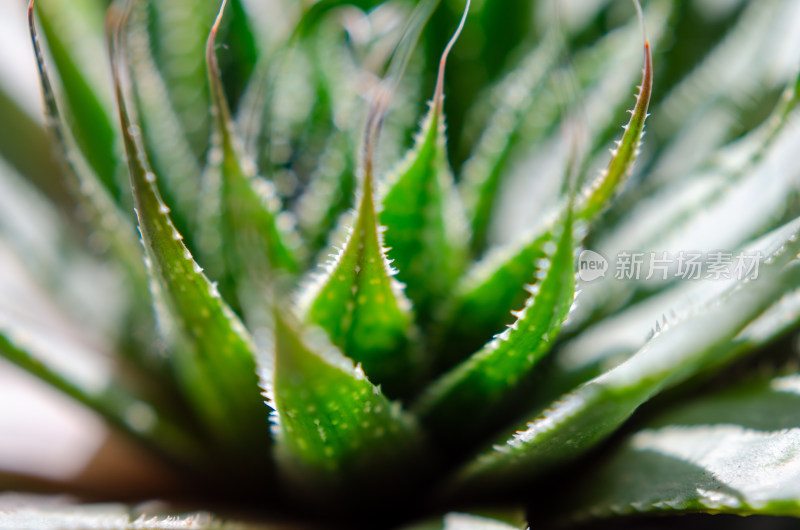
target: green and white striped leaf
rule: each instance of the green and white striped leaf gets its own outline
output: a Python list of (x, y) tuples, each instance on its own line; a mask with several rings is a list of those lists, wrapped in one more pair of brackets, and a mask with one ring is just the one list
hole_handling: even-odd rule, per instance
[(348, 134), (341, 132), (334, 132), (328, 140), (319, 160), (319, 167), (312, 175), (308, 188), (301, 198), (298, 207), (298, 220), (305, 235), (309, 248), (313, 252), (323, 249), (328, 242), (329, 233), (334, 232), (338, 221), (352, 206), (358, 183), (356, 177), (355, 147)]
[[(618, 365), (634, 354), (649, 337), (674, 323), (688, 311), (687, 306), (702, 306), (722, 294), (735, 279), (737, 267), (754, 267), (754, 257), (765, 255), (775, 235), (771, 233), (732, 252), (732, 259), (722, 277), (718, 279), (711, 276), (699, 281), (689, 280), (676, 283), (589, 326), (562, 344), (554, 361), (548, 365), (542, 376), (542, 383), (537, 389), (532, 401), (542, 403), (556, 398), (560, 395)], [(727, 347), (729, 351), (752, 351), (775, 340), (794, 325), (800, 317), (796, 289), (775, 300), (771, 307), (755, 319), (738, 335), (729, 342)], [(580, 302), (570, 316), (573, 320), (579, 314), (587, 292), (592, 292), (593, 285), (584, 283)]]
[(204, 65), (206, 39), (218, 7), (217, 3), (204, 0), (175, 0), (168, 2), (155, 2), (148, 4), (152, 20), (149, 25), (153, 53), (157, 66), (163, 77), (171, 104), (180, 121), (180, 126), (187, 138), (197, 160), (203, 160), (207, 150), (211, 121), (208, 111), (210, 103), (210, 92)]
[[(797, 30), (792, 25), (781, 24), (781, 20), (794, 15), (789, 6), (778, 2), (766, 2), (759, 6), (747, 3), (734, 24), (713, 48), (706, 53), (702, 61), (666, 94), (653, 112), (661, 117), (653, 126), (651, 133), (656, 137), (673, 139), (654, 165), (643, 188), (691, 177), (692, 170), (702, 163), (727, 141), (732, 140), (731, 131), (736, 128), (731, 119), (731, 108), (741, 107), (743, 101), (762, 98), (766, 90), (778, 88), (772, 83), (783, 80), (773, 75), (765, 75), (765, 71), (775, 69), (775, 62), (759, 60), (758, 57), (773, 57), (783, 51), (786, 42)], [(763, 38), (767, 32), (771, 38)]]
[(73, 191), (78, 193), (85, 215), (94, 230), (98, 232), (109, 246), (111, 251), (128, 269), (137, 289), (146, 286), (146, 276), (141, 264), (141, 253), (133, 227), (120, 211), (96, 174), (88, 167), (72, 142), (70, 134), (63, 121), (39, 44), (39, 39), (34, 23), (34, 2), (31, 1), (28, 11), (28, 22), (37, 62), (41, 90), (44, 103), (45, 127), (55, 143), (56, 149), (63, 162), (63, 169)]
[[(310, 142), (320, 144), (318, 156), (314, 160), (316, 166), (309, 176), (309, 182), (297, 205), (298, 221), (312, 255), (324, 249), (341, 216), (352, 207), (358, 184), (356, 179), (359, 123), (362, 105), (356, 96), (355, 84), (361, 71), (355, 63), (353, 55), (344, 48), (345, 36), (337, 23), (319, 27), (320, 34), (310, 40), (310, 58), (313, 65), (316, 81), (317, 104), (312, 129), (307, 136)], [(321, 125), (319, 121), (327, 122)]]
[(797, 448), (800, 444), (800, 375), (791, 374), (764, 381), (752, 382), (680, 405), (656, 417), (627, 438), (584, 480), (571, 490), (563, 512), (572, 521), (630, 515), (699, 512), (799, 516), (800, 512), (800, 459)]
[[(611, 256), (622, 250), (633, 249), (643, 252), (673, 252), (688, 249), (698, 250), (741, 247), (744, 242), (774, 227), (779, 219), (774, 212), (790, 211), (798, 185), (796, 173), (788, 172), (773, 175), (770, 166), (775, 157), (787, 159), (794, 156), (793, 146), (800, 137), (794, 126), (799, 116), (796, 108), (800, 93), (800, 74), (787, 86), (772, 112), (761, 125), (744, 136), (716, 151), (713, 158), (705, 162), (704, 167), (638, 201), (619, 224), (596, 243), (595, 250), (603, 255)], [(667, 283), (611, 281), (586, 284), (581, 304), (575, 315), (576, 323), (617, 310), (621, 302), (637, 294), (651, 294)], [(705, 229), (709, 218), (729, 220), (713, 230)], [(771, 179), (770, 193), (755, 194), (763, 185), (765, 177)]]
[(462, 471), (459, 479), (471, 486), (489, 481), (510, 481), (537, 476), (584, 452), (606, 438), (634, 413), (639, 406), (661, 391), (674, 386), (701, 372), (718, 367), (736, 358), (743, 351), (730, 348), (730, 342), (780, 296), (794, 289), (799, 280), (800, 268), (794, 260), (800, 248), (798, 241), (799, 219), (777, 230), (763, 256), (757, 278), (736, 282), (722, 294), (703, 304), (690, 308), (680, 321), (660, 331), (640, 350), (624, 362), (561, 397), (509, 438), (483, 453)]
[[(573, 59), (551, 72), (544, 87), (522, 119), (517, 143), (513, 150), (507, 171), (503, 175), (497, 201), (503, 207), (495, 209), (488, 237), (495, 250), (507, 247), (510, 252), (534, 236), (527, 231), (541, 228), (541, 221), (553, 210), (560, 190), (552, 175), (566, 166), (571, 149), (569, 137), (576, 133), (580, 135), (586, 164), (581, 171), (584, 181), (589, 181), (608, 164), (609, 156), (606, 148), (619, 134), (620, 117), (630, 108), (630, 89), (641, 77), (641, 25), (637, 17), (630, 17), (628, 21), (591, 45), (578, 49)], [(643, 13), (650, 42), (655, 49), (665, 36), (674, 4), (668, 1), (648, 2)]]

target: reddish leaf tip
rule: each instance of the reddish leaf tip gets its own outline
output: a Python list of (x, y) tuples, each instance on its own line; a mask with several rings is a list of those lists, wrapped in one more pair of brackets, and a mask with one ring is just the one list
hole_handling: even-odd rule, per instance
[(467, 0), (459, 23), (453, 35), (446, 46), (443, 52), (439, 63), (439, 67), (434, 95), (434, 103), (440, 110), (443, 103), (443, 87), (446, 62), (450, 52), (463, 31), (470, 8), (471, 0)]

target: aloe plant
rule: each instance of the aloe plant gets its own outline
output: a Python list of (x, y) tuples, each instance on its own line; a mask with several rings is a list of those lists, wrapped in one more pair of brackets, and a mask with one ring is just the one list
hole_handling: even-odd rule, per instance
[[(289, 2), (93, 0), (30, 0), (28, 22), (44, 105), (44, 121), (34, 118), (7, 79), (0, 82), (4, 126), (0, 134), (0, 254), (9, 282), (0, 284), (0, 356), (97, 414), (147, 461), (170, 481), (128, 488), (111, 463), (99, 469), (107, 489), (0, 471), (0, 487), (8, 491), (74, 493), (80, 502), (0, 500), (0, 526), (151, 528), (165, 527), (482, 528), (569, 527), (626, 516), (705, 514), (800, 516), (800, 382), (793, 343), (800, 316), (798, 184), (798, 12), (796, 2), (633, 2), (486, 2), (456, 6), (431, 0)], [(88, 503), (154, 498), (167, 500), (167, 508)]]

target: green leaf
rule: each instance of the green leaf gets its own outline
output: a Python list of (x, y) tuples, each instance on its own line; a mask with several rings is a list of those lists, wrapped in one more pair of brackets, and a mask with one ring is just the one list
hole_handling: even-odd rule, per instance
[(144, 143), (155, 172), (163, 176), (161, 189), (165, 202), (172, 207), (172, 218), (178, 230), (188, 238), (187, 244), (191, 247), (195, 244), (192, 229), (198, 218), (198, 197), (197, 188), (201, 180), (201, 168), (170, 101), (166, 82), (158, 70), (152, 53), (150, 36), (148, 28), (148, 10), (145, 5), (137, 5), (132, 14), (131, 27), (128, 33), (128, 61), (136, 82), (133, 86), (136, 99), (136, 110), (141, 124)]
[(546, 79), (564, 48), (564, 41), (557, 31), (551, 31), (493, 91), (491, 97), (496, 103), (496, 107), (481, 135), (470, 157), (464, 164), (460, 186), (472, 232), (472, 252), (481, 252), (486, 244), (487, 232), (497, 199), (502, 179), (508, 167), (512, 153), (519, 142), (520, 130), (527, 115), (540, 98)]
[[(344, 493), (336, 489), (343, 485), (349, 485), (370, 496), (383, 496), (389, 490), (398, 488), (419, 463), (420, 435), (411, 418), (402, 411), (399, 404), (390, 402), (380, 390), (368, 380), (363, 371), (320, 336), (302, 336), (282, 317), (275, 314), (275, 358), (274, 377), (266, 376), (265, 386), (272, 395), (276, 412), (273, 416), (278, 462), (287, 476), (299, 484), (319, 493), (341, 497)], [(367, 502), (358, 495), (357, 503)], [(348, 497), (354, 493), (348, 490)]]
[(484, 453), (463, 470), (459, 478), (472, 487), (478, 482), (497, 481), (505, 482), (537, 476), (582, 453), (608, 436), (628, 418), (643, 403), (663, 390), (675, 386), (700, 372), (719, 367), (740, 355), (743, 351), (729, 348), (731, 340), (780, 296), (796, 285), (800, 268), (796, 262), (787, 267), (800, 250), (797, 236), (800, 229), (800, 218), (783, 227), (772, 237), (761, 261), (757, 279), (747, 279), (737, 282), (719, 296), (688, 310), (680, 321), (659, 332), (638, 352), (622, 363), (563, 396), (510, 438)]
[(652, 420), (630, 436), (585, 479), (572, 489), (564, 511), (573, 520), (595, 519), (629, 514), (702, 512), (799, 516), (800, 512), (800, 457), (797, 448), (800, 443), (800, 375), (794, 374), (763, 381), (749, 383), (675, 407)]
[[(122, 352), (136, 367), (144, 369), (151, 376), (164, 375), (153, 370), (161, 370), (160, 362), (154, 361), (153, 349), (140, 341), (138, 335), (142, 329), (151, 329), (153, 324), (151, 313), (151, 299), (145, 294), (148, 290), (147, 276), (142, 260), (142, 253), (134, 227), (120, 210), (104, 185), (82, 157), (76, 146), (62, 118), (39, 44), (39, 39), (34, 22), (34, 1), (30, 2), (28, 10), (28, 25), (35, 53), (44, 105), (45, 126), (53, 141), (62, 166), (62, 178), (66, 181), (82, 214), (82, 219), (91, 231), (90, 241), (94, 241), (97, 247), (107, 246), (109, 252), (121, 265), (129, 281), (133, 293), (138, 293), (130, 309), (129, 333), (124, 332)], [(153, 338), (145, 334), (145, 340)], [(126, 340), (132, 343), (123, 344)]]
[[(790, 125), (800, 96), (800, 74), (787, 86), (772, 112), (758, 128), (716, 151), (714, 157), (704, 163), (704, 167), (638, 201), (623, 221), (596, 243), (595, 250), (608, 257), (627, 249), (636, 249), (641, 252), (676, 251), (688, 249), (740, 248), (748, 240), (774, 227), (779, 219), (774, 212), (791, 211), (796, 178), (790, 173), (773, 174), (768, 160), (774, 157), (794, 157), (790, 145), (800, 138)], [(621, 304), (632, 297), (649, 296), (667, 283), (616, 281), (585, 283), (581, 304), (574, 315), (576, 324), (616, 311)], [(706, 228), (710, 218), (731, 220), (711, 231)], [(765, 175), (772, 177), (769, 193), (754, 193), (762, 188)], [(742, 208), (743, 200), (749, 207)]]
[(383, 386), (387, 394), (394, 397), (405, 393), (414, 382), (418, 367), (411, 345), (412, 319), (409, 303), (394, 277), (381, 240), (381, 229), (377, 223), (372, 188), (372, 176), (367, 172), (363, 178), (361, 196), (351, 229), (343, 248), (328, 266), (324, 276), (304, 293), (300, 301), (301, 312), (307, 321), (319, 325), (328, 333), (332, 342), (356, 362), (361, 364), (372, 381)]
[[(543, 247), (551, 237), (548, 224), (544, 224), (510, 248), (504, 248), (487, 257), (462, 279), (448, 317), (448, 325), (439, 346), (446, 351), (439, 361), (444, 369), (457, 360), (452, 352), (468, 351), (483, 341), (508, 321), (508, 312), (516, 305), (526, 283), (536, 283), (537, 264), (544, 256)], [(652, 62), (649, 41), (644, 42), (644, 66), (641, 85), (635, 106), (622, 138), (612, 155), (607, 168), (595, 181), (584, 189), (576, 205), (575, 219), (589, 222), (593, 221), (623, 184), (624, 179), (630, 172), (637, 155), (652, 90)]]
[(88, 168), (73, 144), (68, 130), (63, 122), (45, 64), (34, 22), (34, 2), (30, 1), (28, 12), (28, 23), (35, 54), (44, 105), (46, 130), (51, 136), (61, 160), (65, 176), (70, 182), (71, 188), (76, 191), (85, 216), (91, 226), (104, 240), (110, 247), (111, 253), (127, 268), (135, 287), (140, 289), (147, 286), (146, 274), (141, 264), (141, 251), (133, 227), (123, 215), (94, 172)]
[(581, 205), (578, 217), (587, 220), (592, 220), (606, 207), (615, 194), (622, 186), (624, 179), (630, 175), (634, 162), (637, 158), (646, 118), (652, 90), (653, 80), (652, 58), (650, 48), (650, 43), (646, 40), (644, 44), (645, 61), (642, 80), (630, 120), (624, 127), (625, 131), (621, 140), (617, 142), (617, 148), (612, 151), (612, 157), (607, 168), (585, 193), (585, 199)]
[(219, 295), (214, 284), (208, 280), (182, 241), (169, 216), (169, 209), (163, 202), (157, 187), (157, 176), (151, 171), (142, 148), (139, 127), (131, 122), (120, 78), (120, 33), (128, 18), (126, 12), (115, 31), (112, 46), (112, 63), (119, 116), (128, 159), (130, 176), (154, 297), (165, 305), (158, 316), (164, 330), (176, 344), (171, 358), (182, 390), (187, 396), (212, 437), (230, 449), (243, 448), (255, 455), (264, 454), (269, 441), (268, 428), (265, 417), (267, 410), (259, 395), (255, 361), (255, 348), (242, 324)]
[[(537, 223), (548, 214), (557, 198), (558, 187), (551, 185), (554, 165), (558, 170), (566, 165), (565, 156), (570, 150), (562, 124), (566, 123), (572, 130), (580, 132), (587, 157), (584, 173), (607, 164), (608, 156), (604, 147), (617, 136), (619, 117), (629, 107), (629, 87), (639, 76), (636, 67), (641, 61), (638, 51), (641, 40), (640, 22), (633, 16), (630, 21), (608, 33), (591, 45), (579, 48), (567, 64), (551, 70), (528, 106), (517, 110), (522, 113), (515, 125), (517, 132), (512, 135), (505, 164), (506, 168), (499, 176), (497, 195), (494, 201), (503, 208), (496, 208), (489, 232), (489, 243), (503, 246), (530, 240), (520, 236), (532, 228), (542, 228)], [(656, 1), (648, 3), (644, 16), (652, 38), (654, 46), (666, 32), (673, 3)], [(558, 20), (549, 22), (549, 34), (544, 37), (540, 47), (564, 39), (557, 36), (559, 24), (567, 15), (561, 12)], [(508, 87), (511, 100), (519, 99), (512, 80), (516, 77), (525, 78), (525, 64), (518, 67), (499, 88)], [(490, 101), (484, 114), (503, 105), (502, 101)], [(472, 204), (475, 192), (464, 186), (465, 198)], [(481, 123), (485, 120), (478, 116), (474, 121)], [(497, 137), (498, 147), (505, 141)], [(476, 153), (476, 163), (483, 159)], [(487, 145), (487, 151), (491, 154), (491, 145)], [(485, 101), (479, 109), (487, 106)]]
[[(581, 332), (561, 345), (553, 363), (549, 364), (542, 376), (542, 384), (537, 390), (534, 402), (543, 402), (553, 399), (583, 382), (595, 377), (621, 363), (637, 351), (648, 331), (651, 335), (670, 325), (682, 314), (686, 313), (687, 300), (693, 301), (692, 305), (699, 306), (717, 297), (730, 287), (730, 281), (721, 281), (712, 277), (699, 281), (686, 281), (676, 283), (590, 326), (584, 327)], [(751, 351), (774, 340), (793, 325), (799, 317), (796, 291), (783, 296), (731, 341), (726, 348), (731, 351)], [(731, 255), (747, 260), (758, 255), (764, 255), (774, 236), (771, 232), (756, 241), (741, 247)], [(600, 297), (593, 291), (594, 285), (584, 283), (580, 303), (571, 315), (571, 319), (580, 321), (580, 310), (585, 303), (587, 293)], [(732, 269), (738, 262), (734, 261), (730, 264)]]
[(153, 54), (167, 87), (169, 98), (196, 159), (201, 161), (206, 153), (211, 122), (208, 111), (210, 100), (208, 83), (203, 61), (206, 45), (206, 39), (217, 8), (216, 3), (203, 0), (174, 0), (169, 2), (152, 2), (148, 5), (153, 18), (150, 26)]
[[(436, 0), (425, 0), (414, 9), (393, 57), (387, 75), (374, 93), (367, 116), (364, 142), (363, 179), (352, 226), (341, 251), (336, 255), (322, 278), (300, 295), (300, 312), (307, 321), (319, 325), (327, 331), (333, 343), (363, 367), (368, 376), (383, 387), (388, 395), (394, 398), (407, 395), (416, 384), (420, 366), (411, 340), (415, 330), (409, 304), (399, 284), (393, 277), (396, 272), (390, 267), (383, 244), (383, 229), (378, 222), (373, 187), (373, 159), (378, 136), (390, 100), (404, 72), (422, 28), (436, 4)], [(436, 92), (441, 95), (441, 83)]]
[[(276, 99), (272, 104), (277, 106), (294, 103), (305, 108), (305, 112), (297, 115), (300, 121), (289, 128), (296, 130), (289, 141), (295, 144), (291, 169), (303, 180), (307, 178), (313, 183), (312, 172), (320, 168), (320, 158), (328, 140), (337, 133), (344, 131), (355, 133), (360, 128), (354, 119), (355, 109), (360, 109), (362, 103), (353, 97), (357, 94), (348, 89), (347, 82), (352, 80), (352, 75), (349, 51), (343, 44), (346, 36), (338, 24), (327, 24), (320, 28), (318, 35), (300, 42), (291, 52), (291, 56), (284, 58), (286, 67), (296, 67), (301, 57), (308, 61), (308, 73), (298, 72), (309, 86), (309, 104), (297, 103), (296, 89), (290, 89), (283, 100)], [(292, 80), (284, 75), (283, 87), (294, 87)]]
[(471, 269), (455, 288), (455, 299), (448, 309), (446, 324), (443, 334), (437, 341), (438, 354), (435, 362), (439, 370), (450, 368), (463, 359), (466, 352), (473, 351), (500, 329), (511, 322), (511, 311), (518, 298), (523, 298), (515, 307), (520, 307), (529, 293), (523, 289), (526, 284), (535, 285), (536, 264), (546, 257), (544, 246), (553, 239), (546, 227), (527, 245), (516, 252), (505, 255), (490, 255)]
[(252, 24), (242, 0), (230, 0), (230, 18), (220, 31), (226, 43), (225, 49), (220, 59), (220, 68), (223, 73), (223, 77), (231, 108), (236, 109), (247, 87), (260, 56), (260, 50), (253, 31)]
[(539, 283), (531, 288), (531, 295), (521, 310), (514, 313), (516, 320), (511, 326), (468, 359), (444, 375), (427, 390), (418, 404), (418, 412), (424, 425), (435, 441), (446, 447), (475, 438), (510, 419), (521, 388), (536, 365), (551, 349), (574, 300), (575, 294), (575, 279), (573, 221), (571, 206), (565, 216), (551, 232), (553, 237), (544, 247), (553, 247), (539, 265), (541, 276)]
[(24, 347), (22, 336), (18, 338), (8, 329), (0, 329), (0, 356), (99, 414), (111, 425), (130, 435), (161, 454), (188, 464), (198, 463), (201, 456), (202, 444), (183, 426), (168, 417), (151, 403), (132, 394), (118, 383), (99, 389), (90, 387), (87, 383), (62, 372), (55, 366), (51, 366), (38, 355)]
[(114, 200), (120, 202), (128, 196), (127, 191), (117, 179), (117, 156), (116, 135), (111, 116), (110, 99), (102, 77), (91, 74), (90, 66), (104, 65), (102, 54), (102, 10), (98, 2), (91, 0), (76, 2), (52, 1), (38, 2), (36, 6), (43, 31), (64, 89), (76, 140), (87, 160)]
[[(213, 104), (211, 114), (215, 116), (209, 167), (213, 171), (219, 171), (221, 201), (222, 243), (228, 257), (228, 267), (238, 282), (247, 282), (245, 286), (259, 286), (267, 278), (281, 272), (293, 274), (298, 271), (297, 261), (293, 254), (294, 249), (287, 242), (288, 236), (279, 222), (280, 205), (271, 184), (255, 176), (255, 169), (251, 161), (244, 160), (222, 84), (219, 67), (215, 52), (216, 36), (227, 2), (224, 0), (208, 38), (206, 50), (206, 59)], [(283, 213), (283, 222), (288, 214)]]
[(64, 212), (66, 218), (72, 219), (74, 215), (74, 203), (71, 191), (64, 181), (59, 178), (59, 164), (56, 156), (48, 151), (40, 149), (36, 146), (46, 145), (49, 139), (43, 128), (0, 87), (0, 113), (8, 123), (13, 123), (15, 127), (0, 127), (0, 156), (20, 173)]
[(347, 36), (340, 24), (330, 23), (321, 26), (314, 37), (303, 43), (308, 50), (308, 56), (314, 74), (315, 100), (301, 137), (305, 145), (299, 148), (296, 158), (308, 161), (294, 166), (298, 172), (308, 174), (308, 184), (299, 199), (297, 206), (299, 225), (306, 237), (307, 245), (313, 256), (329, 243), (329, 234), (333, 232), (341, 215), (352, 207), (358, 184), (356, 177), (358, 148), (362, 105), (354, 88), (355, 80), (363, 72), (357, 65), (352, 53), (347, 47)]
[(339, 220), (351, 206), (357, 190), (355, 148), (347, 133), (334, 132), (328, 140), (319, 160), (318, 169), (311, 175), (309, 184), (298, 205), (298, 221), (305, 235), (310, 249), (315, 252), (324, 247), (328, 242), (329, 233), (333, 232)]
[(443, 108), (444, 100), (443, 89), (445, 66), (449, 52), (455, 43), (465, 22), (469, 7), (468, 3), (460, 24), (441, 58), (434, 97), (413, 148), (388, 180), (379, 219), (386, 227), (385, 240), (389, 249), (389, 255), (398, 271), (398, 279), (406, 285), (406, 293), (414, 304), (420, 322), (427, 322), (437, 309), (435, 304), (448, 296), (464, 265), (467, 234), (462, 209), (448, 165)]
[[(730, 133), (736, 126), (723, 116), (731, 112), (731, 106), (739, 107), (747, 98), (758, 99), (760, 94), (778, 79), (773, 74), (765, 75), (765, 71), (775, 66), (758, 58), (772, 56), (783, 47), (780, 43), (791, 34), (792, 29), (781, 26), (780, 20), (787, 16), (786, 7), (777, 2), (758, 6), (747, 4), (733, 25), (695, 68), (680, 80), (666, 95), (654, 111), (660, 118), (653, 126), (651, 133), (659, 138), (671, 138), (683, 148), (676, 150), (670, 149), (669, 156), (654, 166), (653, 173), (648, 179), (647, 186), (685, 177), (696, 163), (700, 163), (727, 139), (731, 141)], [(773, 34), (775, 39), (764, 39), (765, 32)]]

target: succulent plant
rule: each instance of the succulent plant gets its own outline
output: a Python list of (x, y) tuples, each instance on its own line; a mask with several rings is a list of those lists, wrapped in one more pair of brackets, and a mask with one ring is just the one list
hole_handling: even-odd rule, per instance
[[(169, 1), (31, 0), (28, 15), (46, 117), (40, 125), (1, 82), (0, 257), (9, 265), (0, 313), (0, 355), (88, 408), (152, 457), (170, 485), (154, 480), (126, 492), (125, 483), (105, 492), (0, 472), (4, 490), (74, 493), (89, 501), (165, 497), (173, 513), (204, 509), (282, 527), (397, 528), (501, 528), (580, 525), (626, 515), (729, 514), (800, 517), (800, 383), (793, 337), (800, 319), (798, 114), (800, 13), (794, 1), (732, 2), (650, 0), (646, 3), (514, 1), (439, 6), (436, 0), (273, 2), (178, 0)], [(112, 507), (98, 512), (88, 504), (9, 506), (0, 496), (0, 529), (43, 523), (56, 527), (217, 527), (227, 524), (203, 514), (164, 520), (163, 509)]]

